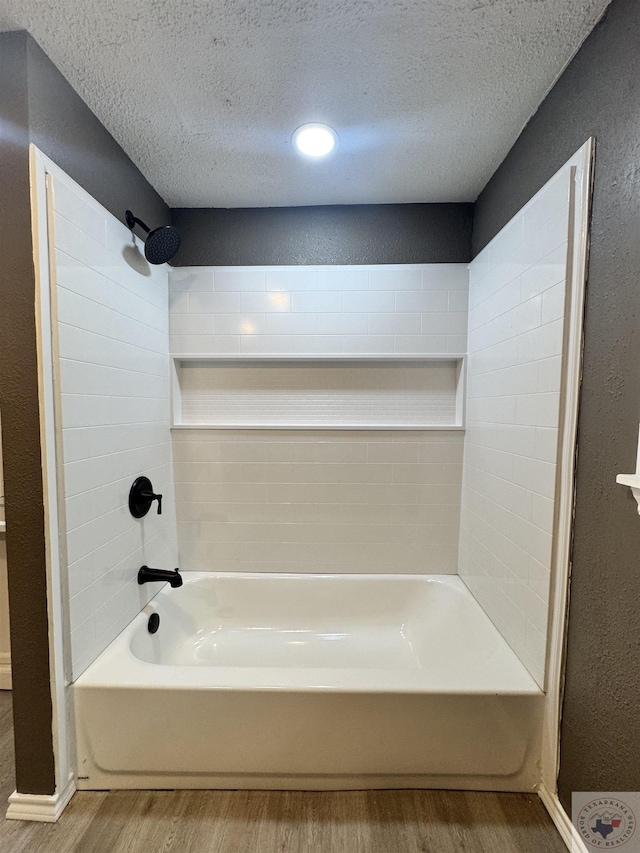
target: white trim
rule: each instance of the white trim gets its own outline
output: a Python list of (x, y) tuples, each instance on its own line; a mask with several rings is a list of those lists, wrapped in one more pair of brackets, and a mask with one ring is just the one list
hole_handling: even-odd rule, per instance
[(405, 354), (400, 353), (384, 354), (350, 354), (346, 353), (330, 354), (248, 354), (244, 353), (224, 355), (207, 353), (195, 354), (179, 354), (169, 354), (174, 361), (204, 361), (212, 363), (245, 362), (286, 362), (290, 361), (306, 363), (311, 362), (336, 362), (340, 363), (351, 362), (417, 362), (460, 361), (466, 359), (466, 354), (462, 353), (440, 354), (417, 354), (413, 353)]
[(355, 425), (323, 423), (311, 424), (292, 423), (288, 424), (261, 423), (257, 424), (240, 423), (218, 424), (204, 423), (186, 423), (174, 424), (170, 425), (170, 430), (227, 430), (292, 431), (330, 431), (387, 432), (409, 431), (414, 432), (436, 431), (447, 432), (464, 431), (466, 427), (455, 424), (428, 425), (422, 424), (395, 425), (385, 424), (359, 424)]
[(539, 789), (538, 794), (567, 848), (572, 853), (589, 853), (588, 849), (563, 807), (557, 795), (552, 793), (543, 784)]
[(35, 302), (37, 345), (41, 444), (45, 516), (46, 563), (51, 691), (52, 699), (52, 723), (56, 792), (52, 797), (17, 793), (11, 796), (7, 817), (38, 820), (56, 820), (75, 789), (72, 770), (72, 751), (69, 741), (69, 713), (67, 668), (68, 650), (62, 571), (60, 555), (60, 525), (58, 491), (56, 425), (54, 385), (54, 351), (50, 272), (50, 256), (49, 175), (64, 177), (63, 173), (34, 145), (30, 145), (31, 210), (36, 288)]
[(556, 791), (559, 768), (559, 741), (564, 679), (564, 666), (569, 597), (571, 547), (573, 524), (575, 477), (575, 453), (577, 438), (578, 410), (581, 382), (585, 293), (589, 243), (589, 223), (593, 168), (594, 139), (590, 138), (568, 162), (573, 172), (572, 200), (573, 230), (570, 234), (568, 259), (570, 280), (567, 295), (565, 338), (565, 358), (561, 407), (560, 455), (558, 465), (557, 513), (552, 560), (553, 571), (552, 578), (547, 652), (546, 683), (547, 696), (543, 723), (541, 765), (541, 783), (547, 791)]
[(12, 681), (11, 658), (9, 652), (0, 652), (0, 690), (12, 690)]
[(72, 776), (62, 791), (49, 796), (45, 795), (23, 794), (14, 791), (9, 798), (9, 805), (6, 815), (7, 820), (22, 820), (51, 823), (56, 822), (76, 791), (75, 781)]

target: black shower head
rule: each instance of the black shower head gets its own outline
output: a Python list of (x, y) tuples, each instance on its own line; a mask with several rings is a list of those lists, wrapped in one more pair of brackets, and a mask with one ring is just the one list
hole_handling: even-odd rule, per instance
[(126, 224), (132, 231), (136, 223), (148, 234), (145, 241), (145, 257), (151, 264), (158, 265), (165, 263), (172, 259), (179, 250), (181, 242), (180, 232), (174, 226), (164, 226), (151, 230), (139, 218), (135, 217), (131, 211), (126, 210)]

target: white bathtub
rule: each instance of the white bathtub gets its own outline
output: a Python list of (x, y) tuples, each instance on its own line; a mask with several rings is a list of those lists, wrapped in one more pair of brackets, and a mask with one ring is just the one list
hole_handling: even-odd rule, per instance
[[(535, 786), (542, 693), (457, 576), (295, 575), (187, 573), (182, 589), (164, 588), (73, 686), (78, 752), (78, 787), (82, 789), (125, 788), (268, 788), (313, 789), (393, 787), (444, 787), (504, 790), (532, 790)], [(160, 615), (159, 631), (151, 635), (146, 627), (152, 613)]]

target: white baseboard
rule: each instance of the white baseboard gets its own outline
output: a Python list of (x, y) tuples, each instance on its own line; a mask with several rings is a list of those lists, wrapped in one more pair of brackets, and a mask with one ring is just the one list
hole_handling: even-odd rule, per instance
[(588, 849), (583, 840), (564, 809), (558, 797), (555, 793), (551, 793), (545, 786), (541, 786), (538, 792), (539, 796), (566, 845), (568, 850), (572, 853), (589, 853)]
[(74, 778), (70, 778), (68, 784), (63, 790), (52, 795), (41, 795), (13, 793), (9, 798), (9, 806), (5, 817), (10, 820), (20, 820), (44, 822), (56, 822), (75, 792), (76, 788)]

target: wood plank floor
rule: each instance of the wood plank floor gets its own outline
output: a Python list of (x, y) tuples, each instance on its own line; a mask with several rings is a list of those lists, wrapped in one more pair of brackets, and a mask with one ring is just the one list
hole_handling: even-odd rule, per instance
[[(56, 825), (11, 821), (0, 821), (0, 853), (566, 853), (566, 849), (538, 798), (534, 795), (441, 791), (287, 792), (146, 791), (142, 792), (78, 792)], [(13, 789), (10, 694), (0, 692), (0, 809)]]

